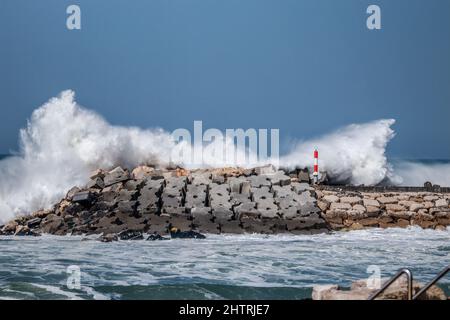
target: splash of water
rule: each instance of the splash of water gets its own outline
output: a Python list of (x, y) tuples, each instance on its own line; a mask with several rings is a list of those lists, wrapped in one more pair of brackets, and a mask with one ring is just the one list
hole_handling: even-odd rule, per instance
[(385, 154), (387, 144), (393, 138), (395, 134), (391, 127), (396, 121), (392, 119), (385, 119), (362, 124), (353, 124), (329, 134), (323, 136), (319, 138), (306, 141), (299, 142), (293, 145), (291, 151), (285, 156), (280, 159), (280, 163), (290, 167), (298, 166), (305, 167), (312, 167), (311, 151), (317, 148), (320, 150), (320, 158), (321, 166), (329, 174), (333, 181), (343, 183), (349, 183), (357, 185), (374, 185), (379, 183), (386, 179), (399, 183), (399, 178), (395, 176)]

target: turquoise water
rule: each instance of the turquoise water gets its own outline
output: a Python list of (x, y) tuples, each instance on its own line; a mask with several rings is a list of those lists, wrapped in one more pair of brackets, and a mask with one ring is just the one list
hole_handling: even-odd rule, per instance
[[(7, 299), (257, 299), (301, 299), (310, 298), (312, 285), (334, 283), (348, 287), (353, 280), (369, 277), (366, 269), (371, 265), (379, 266), (382, 277), (389, 277), (399, 268), (410, 267), (419, 281), (427, 281), (446, 265), (450, 263), (450, 231), (436, 231), (411, 228), (407, 229), (376, 229), (311, 236), (286, 236), (241, 235), (237, 236), (212, 235), (204, 240), (136, 241), (105, 243), (80, 237), (67, 237), (45, 236), (33, 238), (0, 237), (0, 298)], [(81, 270), (80, 289), (69, 289), (67, 267), (76, 265)], [(441, 286), (450, 294), (449, 280)]]

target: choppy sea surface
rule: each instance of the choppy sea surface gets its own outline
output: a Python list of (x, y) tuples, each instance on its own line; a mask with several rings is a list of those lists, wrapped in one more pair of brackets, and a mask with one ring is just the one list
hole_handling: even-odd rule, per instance
[[(5, 299), (300, 299), (311, 298), (312, 285), (333, 283), (348, 287), (353, 280), (366, 278), (371, 274), (366, 271), (370, 265), (379, 266), (382, 277), (391, 277), (399, 268), (410, 267), (418, 281), (428, 281), (450, 262), (450, 230), (445, 231), (423, 230), (418, 228), (395, 229), (372, 229), (328, 234), (299, 236), (289, 235), (266, 236), (262, 235), (209, 235), (205, 240), (125, 241), (102, 243), (93, 238), (48, 236), (34, 237), (0, 237), (0, 298)], [(450, 276), (440, 284), (449, 295), (450, 291)], [(80, 271), (79, 288), (77, 284), (77, 267)]]

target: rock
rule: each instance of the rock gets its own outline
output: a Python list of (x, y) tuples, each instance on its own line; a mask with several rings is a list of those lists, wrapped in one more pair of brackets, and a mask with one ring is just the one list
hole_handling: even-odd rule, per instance
[(371, 206), (367, 206), (366, 209), (366, 214), (370, 217), (374, 217), (378, 216), (380, 212), (380, 208), (379, 207)]
[(420, 203), (412, 203), (409, 208), (409, 210), (413, 212), (417, 212), (420, 209), (426, 208), (424, 206), (424, 204)]
[(268, 165), (264, 166), (258, 167), (254, 169), (256, 174), (259, 175), (263, 175), (274, 174), (276, 171), (274, 166), (272, 165)]
[(65, 198), (70, 201), (72, 201), (73, 196), (77, 193), (81, 191), (80, 190), (78, 187), (74, 187), (70, 189), (67, 193)]
[(272, 185), (276, 185), (285, 186), (290, 184), (291, 183), (291, 179), (289, 176), (285, 175), (283, 171), (279, 171), (274, 174), (268, 175), (269, 180), (271, 181)]
[[(322, 285), (313, 287), (312, 300), (366, 300), (379, 289), (372, 289), (367, 286), (367, 280), (358, 280), (353, 282), (349, 290), (343, 290), (336, 285)], [(383, 300), (407, 300), (407, 282), (405, 277), (400, 277), (377, 298)], [(428, 300), (446, 300), (447, 298), (444, 292), (436, 286), (432, 286), (429, 290), (422, 295), (419, 299)], [(413, 280), (413, 294), (417, 293), (424, 285)], [(381, 283), (385, 283), (388, 279), (382, 279)]]
[(300, 194), (304, 192), (305, 191), (310, 191), (315, 190), (307, 183), (303, 183), (305, 182), (300, 183), (294, 182), (296, 183), (292, 183), (292, 188), (295, 193)]
[(393, 212), (405, 211), (406, 209), (406, 208), (400, 205), (396, 204), (386, 204), (386, 209), (388, 213)]
[(132, 178), (138, 180), (142, 180), (150, 176), (155, 170), (154, 168), (146, 166), (138, 166), (133, 170), (131, 174)]
[(380, 203), (376, 200), (372, 199), (363, 199), (363, 205), (367, 207), (369, 206), (378, 208), (380, 207)]
[(129, 230), (125, 230), (121, 232), (120, 232), (118, 236), (119, 236), (120, 240), (140, 240), (144, 239), (144, 238), (141, 231)]
[(106, 174), (104, 178), (104, 183), (106, 187), (110, 186), (114, 184), (128, 180), (130, 177), (128, 172), (124, 170), (120, 167), (116, 167), (116, 168)]
[(207, 238), (203, 235), (197, 232), (193, 231), (180, 231), (180, 230), (176, 228), (172, 228), (170, 231), (171, 238), (174, 239), (178, 238), (181, 239), (204, 239)]
[(349, 230), (360, 230), (364, 228), (364, 226), (360, 223), (352, 223), (349, 228)]
[(110, 233), (110, 234), (103, 235), (98, 239), (102, 242), (109, 242), (118, 241), (118, 236), (115, 234)]
[(433, 201), (431, 202), (438, 200), (439, 198), (438, 196), (432, 195), (426, 195), (428, 196), (424, 196), (423, 199), (425, 201)]
[(317, 206), (318, 204), (318, 207), (323, 211), (321, 212), (325, 212), (328, 209), (329, 205), (330, 204), (324, 201), (318, 201)]
[(94, 199), (93, 194), (89, 191), (83, 191), (81, 192), (77, 192), (77, 193), (73, 195), (72, 202), (77, 203), (83, 204), (84, 205), (88, 205), (92, 203)]
[(347, 203), (352, 205), (356, 204), (360, 204), (362, 203), (362, 199), (359, 197), (341, 197), (340, 200), (341, 203)]
[(339, 197), (338, 197), (334, 195), (327, 195), (323, 197), (323, 201), (324, 200), (328, 202), (333, 203), (339, 202)]
[(373, 227), (377, 226), (379, 222), (378, 219), (374, 218), (366, 218), (358, 221), (359, 223), (365, 227)]
[(17, 236), (35, 236), (40, 235), (36, 233), (30, 230), (31, 229), (27, 226), (19, 225), (16, 229), (14, 235)]
[(435, 205), (435, 206), (439, 208), (440, 207), (448, 207), (448, 203), (446, 199), (438, 199), (440, 200), (436, 200)]
[(2, 228), (1, 233), (5, 235), (10, 235), (14, 234), (17, 227), (18, 227), (18, 223), (14, 220), (9, 222)]
[(398, 226), (402, 228), (408, 227), (410, 224), (410, 222), (408, 220), (404, 219), (398, 219), (396, 223), (397, 225)]
[(33, 218), (27, 221), (27, 226), (30, 228), (38, 227), (42, 220), (41, 218), (37, 217), (35, 218)]
[(104, 170), (100, 169), (98, 169), (94, 171), (90, 174), (89, 179), (94, 180), (98, 178), (102, 179), (105, 177), (105, 173)]
[(217, 174), (213, 174), (212, 177), (212, 182), (214, 183), (221, 184), (225, 183), (225, 179), (224, 175)]
[(392, 212), (388, 212), (389, 216), (394, 217), (392, 218), (399, 219), (410, 220), (410, 219), (414, 213), (415, 212), (401, 211), (394, 211)]
[(353, 206), (353, 210), (355, 210), (361, 213), (365, 213), (366, 212), (366, 208), (362, 205), (361, 204), (357, 204)]
[(387, 204), (394, 204), (398, 202), (398, 199), (394, 197), (390, 197), (382, 196), (376, 199), (381, 203), (386, 205)]
[(49, 215), (45, 217), (42, 221), (40, 225), (40, 228), (43, 233), (47, 233), (52, 234), (56, 233), (60, 227), (64, 224), (64, 219), (54, 214), (49, 214)]
[(152, 234), (145, 240), (150, 241), (155, 241), (166, 240), (170, 240), (170, 239), (166, 237), (162, 237), (162, 236), (156, 233)]
[(338, 285), (317, 285), (313, 287), (312, 295), (312, 299), (315, 300), (327, 300), (328, 294), (330, 291), (334, 291), (339, 289)]
[(308, 169), (304, 169), (299, 171), (297, 177), (299, 182), (304, 182), (308, 184), (310, 183), (310, 177)]
[(97, 178), (92, 180), (85, 186), (89, 189), (103, 189), (105, 186), (103, 179), (99, 178)]
[(346, 203), (342, 203), (332, 202), (330, 208), (332, 210), (348, 210), (352, 209), (352, 206), (350, 204)]

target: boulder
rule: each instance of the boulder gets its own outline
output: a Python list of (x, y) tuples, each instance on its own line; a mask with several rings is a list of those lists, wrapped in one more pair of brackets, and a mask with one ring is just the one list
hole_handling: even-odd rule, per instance
[(17, 227), (19, 226), (17, 222), (13, 220), (13, 221), (8, 222), (6, 225), (5, 224), (1, 230), (1, 234), (7, 235), (11, 235), (15, 233)]
[(65, 198), (70, 201), (72, 200), (73, 196), (77, 193), (81, 191), (78, 187), (74, 187), (70, 189), (67, 193)]
[(27, 221), (27, 226), (32, 229), (33, 228), (38, 227), (42, 220), (41, 218), (37, 217), (35, 218), (33, 218)]
[(106, 187), (113, 185), (117, 183), (125, 181), (129, 179), (130, 179), (129, 173), (120, 167), (116, 167), (116, 168), (107, 173), (104, 178), (104, 183)]
[(437, 201), (436, 199), (435, 206), (439, 208), (442, 207), (448, 207), (448, 203), (446, 199), (438, 199)]
[(79, 203), (83, 205), (88, 205), (92, 203), (94, 199), (94, 198), (93, 194), (89, 191), (80, 191), (82, 192), (78, 192), (73, 195), (72, 202), (77, 203)]
[(94, 180), (98, 178), (103, 179), (105, 176), (105, 171), (101, 169), (98, 169), (92, 172), (91, 173), (89, 177), (89, 179)]
[(423, 209), (425, 208), (424, 204), (420, 203), (415, 203), (415, 202), (410, 205), (409, 210), (413, 212), (417, 212), (418, 210)]
[(166, 240), (170, 240), (169, 238), (161, 236), (160, 234), (156, 233), (149, 235), (146, 240), (149, 241), (155, 241)]
[(377, 198), (378, 202), (379, 202), (386, 205), (387, 204), (394, 204), (398, 202), (398, 199), (396, 197), (392, 197), (380, 196), (382, 197)]
[(367, 207), (368, 206), (370, 206), (378, 208), (380, 207), (380, 205), (379, 201), (378, 201), (374, 199), (363, 199), (363, 205)]
[(115, 234), (111, 233), (109, 234), (103, 235), (98, 239), (102, 242), (109, 242), (118, 241), (118, 236)]
[(171, 238), (174, 239), (204, 239), (207, 237), (197, 232), (190, 230), (192, 231), (180, 231), (180, 230), (176, 228), (172, 228), (170, 231)]
[(332, 202), (330, 208), (332, 210), (348, 210), (352, 209), (352, 206), (350, 204), (346, 203), (342, 203)]
[(145, 179), (146, 178), (150, 176), (155, 170), (154, 168), (146, 166), (138, 166), (132, 171), (131, 175), (134, 179), (139, 180)]
[(52, 234), (56, 233), (60, 227), (64, 224), (64, 221), (62, 217), (57, 216), (54, 214), (48, 214), (42, 221), (40, 225), (40, 228), (43, 233), (47, 233)]
[(340, 200), (341, 203), (347, 203), (353, 205), (358, 204), (362, 204), (362, 199), (360, 197), (356, 197), (354, 196), (352, 197), (341, 197)]
[(330, 203), (335, 203), (339, 202), (339, 197), (338, 197), (335, 195), (327, 195), (323, 197), (323, 201), (324, 200)]
[(143, 235), (141, 231), (129, 230), (125, 230), (121, 232), (120, 232), (118, 236), (119, 236), (120, 240), (140, 240), (144, 239)]
[(264, 166), (258, 167), (254, 169), (256, 175), (263, 175), (274, 174), (276, 171), (275, 167), (272, 165), (266, 165)]
[(90, 180), (90, 181), (86, 186), (86, 188), (91, 189), (103, 189), (105, 186), (104, 182), (102, 178), (97, 178)]
[(17, 236), (35, 236), (40, 235), (31, 230), (30, 229), (28, 226), (20, 225), (16, 228), (14, 235)]

